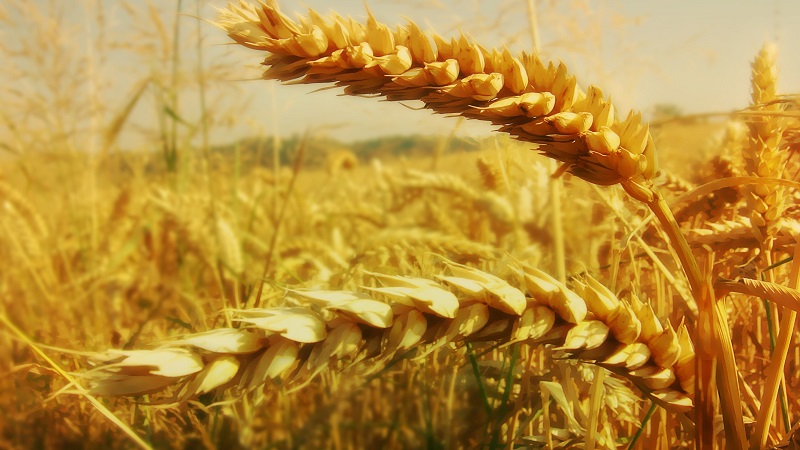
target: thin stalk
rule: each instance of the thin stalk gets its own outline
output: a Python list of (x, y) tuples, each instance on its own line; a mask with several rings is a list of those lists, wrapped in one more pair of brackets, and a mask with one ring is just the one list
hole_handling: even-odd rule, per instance
[(473, 348), (470, 343), (467, 343), (467, 353), (476, 381), (481, 399), (482, 399), (484, 408), (489, 418), (492, 414), (492, 408), (489, 402), (488, 395), (481, 377), (477, 359)]
[[(278, 116), (275, 88), (274, 83), (269, 83), (270, 93), (271, 116), (272, 128), (272, 138), (271, 142), (272, 146), (272, 164), (273, 180), (279, 180), (281, 143), (281, 139), (277, 122), (277, 114)], [(273, 189), (272, 192), (272, 212), (271, 210), (273, 220), (277, 220), (279, 213), (277, 209), (278, 201), (278, 193), (277, 189)]]
[(762, 304), (765, 310), (765, 317), (767, 322), (768, 330), (768, 334), (770, 353), (774, 352), (776, 344), (775, 331), (774, 320), (770, 303), (767, 299), (762, 299)]
[(628, 450), (632, 450), (639, 439), (642, 435), (644, 431), (645, 427), (647, 423), (651, 418), (656, 409), (657, 405), (655, 403), (651, 403), (651, 405), (644, 418), (641, 425), (631, 440), (628, 446)]
[[(775, 321), (777, 317), (777, 307), (766, 299), (762, 299), (762, 303), (764, 308), (768, 334), (770, 354), (771, 358), (775, 358), (775, 352), (777, 343), (776, 338), (776, 330)], [(781, 410), (786, 431), (791, 428), (788, 415), (788, 407), (784, 387), (785, 381), (783, 378), (778, 388), (778, 396), (781, 406)], [(768, 269), (762, 270), (762, 281), (774, 282), (774, 278), (769, 276), (769, 280), (765, 280), (764, 274)], [(764, 396), (768, 392), (764, 391), (762, 395), (762, 400), (764, 400)], [(768, 268), (774, 267), (774, 264), (770, 264)], [(792, 260), (792, 256), (786, 259)], [(782, 324), (780, 330), (784, 330)]]
[[(741, 396), (739, 390), (739, 379), (735, 359), (724, 355), (733, 355), (732, 341), (728, 324), (724, 297), (716, 299), (712, 307), (712, 311), (715, 327), (714, 354), (723, 356), (717, 359), (716, 377), (722, 412), (724, 431), (728, 448), (744, 449), (746, 442), (743, 421), (741, 420), (743, 416)], [(708, 259), (709, 273), (713, 263), (713, 258)], [(709, 286), (709, 292), (713, 292), (713, 287)]]
[(784, 259), (774, 263), (765, 268), (764, 271), (766, 271), (774, 269), (782, 265), (793, 261), (794, 257), (792, 256), (788, 256), (790, 257), (784, 258)]
[(600, 412), (601, 404), (604, 393), (603, 386), (604, 388), (605, 369), (599, 366), (595, 367), (595, 375), (592, 386), (590, 389), (590, 406), (589, 422), (584, 449), (587, 450), (594, 450), (596, 443), (596, 438), (598, 421), (600, 417)]
[[(783, 420), (784, 430), (787, 431), (791, 429), (785, 386), (786, 381), (784, 377), (781, 377), (778, 392), (778, 398), (781, 408), (781, 413)], [(766, 263), (768, 267), (773, 265), (773, 253), (772, 251), (774, 238), (769, 238), (766, 243), (766, 247), (764, 253), (766, 257)], [(771, 271), (762, 272), (768, 282), (775, 283), (775, 273)], [(774, 358), (776, 343), (773, 341), (771, 351), (771, 357)], [(772, 308), (775, 312), (776, 319), (779, 310), (778, 306), (773, 304)], [(785, 323), (781, 322), (780, 332), (783, 332)]]
[(532, 42), (534, 51), (538, 53), (540, 49), (540, 41), (538, 31), (538, 27), (537, 14), (536, 9), (535, 0), (526, 0), (527, 10), (528, 8), (530, 30), (531, 34)]

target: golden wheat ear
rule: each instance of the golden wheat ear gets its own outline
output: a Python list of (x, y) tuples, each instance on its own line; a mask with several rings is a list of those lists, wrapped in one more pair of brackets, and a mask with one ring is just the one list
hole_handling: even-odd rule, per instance
[(650, 307), (634, 297), (628, 303), (588, 276), (572, 290), (542, 271), (519, 263), (506, 267), (514, 275), (512, 282), (475, 268), (444, 260), (444, 272), (432, 279), (365, 272), (376, 284), (361, 291), (322, 290), (288, 291), (296, 306), (238, 310), (233, 313), (240, 328), (221, 328), (168, 341), (153, 350), (109, 351), (95, 358), (99, 366), (87, 376), (93, 381), (92, 392), (101, 395), (138, 395), (171, 388), (175, 399), (182, 401), (207, 393), (232, 389), (240, 394), (256, 390), (274, 381), (285, 386), (303, 386), (325, 369), (340, 370), (358, 362), (363, 372), (380, 370), (389, 362), (416, 347), (420, 356), (447, 345), (461, 346), (467, 342), (525, 343), (554, 345), (559, 356), (595, 363), (633, 381), (646, 395), (670, 411), (683, 413), (691, 410), (694, 387), (694, 350), (685, 327), (662, 326)]
[(586, 92), (582, 91), (564, 64), (544, 63), (537, 55), (525, 54), (514, 56), (507, 50), (488, 50), (463, 35), (447, 40), (437, 35), (426, 35), (413, 21), (392, 31), (369, 14), (366, 25), (334, 15), (326, 19), (312, 10), (297, 23), (281, 13), (275, 0), (265, 0), (256, 5), (241, 2), (221, 11), (218, 23), (234, 41), (249, 48), (266, 52), (264, 78), (301, 83), (331, 83), (342, 87), (349, 95), (381, 95), (390, 100), (418, 100), (437, 113), (457, 115), (488, 121), (519, 140), (534, 143), (541, 152), (564, 163), (570, 172), (594, 184), (605, 185), (621, 184), (631, 195), (643, 201), (653, 200), (647, 183), (657, 172), (656, 149), (648, 128), (638, 113), (631, 112), (624, 120), (619, 120), (614, 107), (598, 87), (590, 86)]
[[(751, 85), (751, 109), (755, 112), (767, 113), (762, 116), (756, 115), (748, 119), (748, 135), (747, 144), (742, 149), (742, 157), (746, 174), (764, 178), (781, 178), (786, 162), (786, 152), (781, 150), (781, 143), (786, 126), (786, 121), (783, 117), (767, 115), (784, 110), (785, 104), (779, 101), (777, 90), (777, 47), (773, 44), (767, 44), (762, 47), (752, 64)], [(784, 187), (767, 184), (756, 184), (747, 188), (746, 197), (753, 233), (760, 242), (765, 252), (770, 252), (773, 242), (780, 230), (785, 207)]]

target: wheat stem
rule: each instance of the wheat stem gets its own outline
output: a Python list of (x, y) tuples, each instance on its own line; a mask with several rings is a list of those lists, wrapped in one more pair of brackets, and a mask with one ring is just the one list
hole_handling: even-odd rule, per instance
[(740, 408), (740, 398), (735, 366), (735, 359), (728, 335), (728, 326), (723, 314), (717, 310), (716, 302), (711, 302), (711, 288), (707, 284), (691, 251), (688, 244), (668, 206), (656, 189), (654, 189), (654, 201), (647, 204), (661, 223), (680, 260), (685, 272), (698, 307), (697, 330), (694, 341), (697, 354), (696, 363), (695, 418), (698, 447), (703, 448), (713, 448), (714, 394), (718, 393), (714, 381), (714, 369), (718, 357), (724, 370), (720, 372), (720, 381), (724, 389), (720, 392), (723, 402), (722, 411), (726, 424), (732, 425), (725, 431), (733, 432), (733, 438), (727, 443), (735, 448), (743, 448), (746, 441)]

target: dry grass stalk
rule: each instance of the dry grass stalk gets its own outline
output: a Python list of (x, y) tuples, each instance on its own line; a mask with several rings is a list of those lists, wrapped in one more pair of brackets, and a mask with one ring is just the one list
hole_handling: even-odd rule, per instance
[(318, 290), (287, 291), (291, 302), (281, 307), (238, 310), (233, 313), (240, 328), (221, 328), (165, 341), (152, 350), (110, 350), (94, 358), (99, 366), (86, 375), (93, 380), (93, 392), (99, 395), (140, 395), (172, 387), (172, 400), (182, 402), (199, 395), (232, 387), (239, 395), (259, 389), (274, 380), (296, 386), (304, 384), (327, 368), (343, 369), (355, 363), (369, 361), (370, 372), (374, 372), (393, 359), (416, 347), (423, 355), (450, 343), (461, 344), (472, 341), (545, 343), (552, 345), (565, 357), (592, 362), (632, 380), (648, 396), (670, 411), (685, 413), (691, 409), (694, 380), (694, 352), (685, 327), (663, 326), (650, 307), (633, 296), (630, 302), (621, 300), (600, 283), (588, 276), (571, 290), (540, 270), (516, 263), (506, 267), (518, 276), (514, 283), (474, 268), (444, 260), (445, 273), (432, 279), (367, 273), (377, 283), (358, 292)]
[(535, 143), (543, 153), (565, 163), (565, 169), (593, 183), (603, 185), (621, 184), (630, 193), (641, 200), (652, 198), (643, 184), (657, 173), (656, 150), (647, 125), (641, 123), (641, 115), (632, 113), (618, 121), (615, 109), (599, 88), (591, 85), (585, 93), (563, 64), (544, 63), (535, 55), (512, 56), (508, 50), (488, 50), (462, 35), (449, 41), (437, 35), (427, 36), (413, 21), (393, 31), (370, 15), (365, 25), (336, 15), (326, 19), (312, 10), (297, 23), (281, 13), (274, 0), (253, 5), (241, 2), (222, 11), (218, 23), (232, 39), (246, 47), (267, 52), (264, 78), (303, 83), (335, 83), (351, 95), (381, 95), (391, 100), (419, 100), (437, 113), (461, 115), (491, 122), (522, 141)]

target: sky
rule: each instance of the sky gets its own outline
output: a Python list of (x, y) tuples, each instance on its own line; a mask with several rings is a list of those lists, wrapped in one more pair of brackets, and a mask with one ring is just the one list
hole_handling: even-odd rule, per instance
[[(648, 113), (657, 104), (672, 104), (685, 113), (725, 112), (746, 107), (749, 99), (750, 64), (761, 46), (768, 41), (778, 44), (779, 92), (800, 93), (800, 3), (796, 0), (745, 1), (741, 0), (674, 0), (663, 2), (632, 0), (535, 0), (541, 54), (544, 60), (563, 60), (584, 88), (591, 84), (599, 85), (623, 113), (632, 108)], [(214, 128), (211, 138), (214, 143), (227, 143), (252, 134), (288, 136), (309, 131), (347, 141), (397, 134), (450, 134), (459, 121), (411, 109), (419, 104), (405, 105), (344, 96), (336, 89), (314, 92), (323, 86), (307, 85), (285, 86), (258, 78), (264, 54), (230, 44), (228, 36), (211, 24), (225, 0), (182, 0), (178, 24), (183, 34), (181, 64), (191, 69), (198, 48), (202, 49), (205, 66), (223, 67), (222, 75), (208, 82), (208, 103), (232, 118)], [(170, 58), (142, 61), (131, 58), (133, 46), (146, 47), (155, 54), (169, 46), (162, 38), (172, 30), (178, 0), (77, 0), (73, 3), (54, 0), (11, 0), (44, 15), (51, 13), (59, 18), (63, 33), (44, 38), (39, 47), (53, 52), (99, 48), (105, 42), (106, 57), (88, 56), (91, 77), (87, 97), (102, 89), (108, 97), (99, 102), (117, 109), (125, 102), (136, 83), (154, 72), (169, 71)], [(379, 21), (393, 26), (412, 19), (424, 29), (448, 37), (463, 32), (487, 48), (507, 46), (512, 52), (531, 51), (533, 46), (526, 0), (367, 0), (367, 4)], [(364, 0), (279, 0), (282, 10), (291, 15), (312, 8), (324, 14), (331, 11), (363, 21), (367, 15)], [(132, 126), (125, 128), (125, 142), (136, 144), (142, 138), (141, 130), (155, 127), (154, 94), (134, 108)], [(14, 79), (13, 63), (0, 70), (1, 89), (34, 89), (45, 84)], [(181, 115), (190, 118), (199, 107), (196, 93), (182, 94)], [(32, 27), (18, 20), (19, 31), (0, 31), (5, 46), (21, 45), (18, 35)], [(490, 127), (470, 121), (457, 129), (457, 135), (478, 135), (490, 132)], [(0, 3), (0, 15), (14, 19), (13, 7), (5, 11)], [(92, 14), (102, 14), (104, 32), (95, 23)], [(32, 64), (48, 64), (49, 59), (39, 59)], [(4, 111), (6, 117), (14, 116), (14, 111)], [(11, 75), (13, 83), (1, 79)], [(203, 37), (198, 43), (197, 29)], [(190, 70), (183, 77), (191, 78)]]

